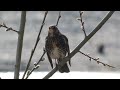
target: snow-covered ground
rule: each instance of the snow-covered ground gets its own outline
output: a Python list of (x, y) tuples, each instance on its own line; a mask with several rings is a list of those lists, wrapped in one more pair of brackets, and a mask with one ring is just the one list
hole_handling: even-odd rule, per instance
[[(54, 74), (50, 79), (120, 79), (120, 73), (105, 73), (101, 72), (103, 73), (99, 72), (73, 72), (61, 74), (61, 73), (58, 72)], [(33, 72), (29, 78), (30, 79), (41, 79), (46, 75), (47, 75), (48, 72)], [(12, 72), (1, 72), (0, 75), (1, 78), (4, 79), (13, 79), (14, 75), (14, 73)], [(23, 72), (21, 72), (20, 75), (20, 80), (23, 74)]]

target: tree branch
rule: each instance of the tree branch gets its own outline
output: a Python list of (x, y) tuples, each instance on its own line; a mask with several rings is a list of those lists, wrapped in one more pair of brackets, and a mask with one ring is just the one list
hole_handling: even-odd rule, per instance
[(57, 21), (56, 26), (58, 26), (59, 21), (61, 17), (61, 11), (59, 11), (59, 15)]
[(38, 69), (40, 65), (38, 65), (40, 62), (44, 60), (43, 58), (46, 52), (44, 48), (44, 50), (43, 53), (38, 62), (36, 63), (35, 61), (34, 66), (31, 70), (28, 70), (27, 75), (25, 79), (26, 79), (31, 75), (34, 70)]
[(81, 17), (76, 20), (80, 20), (82, 26), (81, 27), (81, 28), (84, 33), (85, 37), (87, 36), (86, 32), (85, 31), (84, 23), (82, 18), (83, 12), (81, 11), (79, 11), (80, 16)]
[(48, 13), (48, 11), (46, 11), (44, 15), (44, 16), (41, 27), (40, 28), (39, 34), (38, 34), (36, 42), (33, 49), (32, 49), (31, 53), (27, 66), (23, 75), (22, 79), (24, 79), (26, 73), (29, 67), (33, 56), (37, 46), (40, 39), (40, 35), (43, 27), (44, 26), (46, 17)]
[(97, 62), (99, 65), (100, 63), (104, 66), (107, 66), (112, 68), (116, 68), (115, 67), (108, 64), (102, 63), (104, 62), (99, 61), (99, 58), (94, 58), (90, 56), (89, 55), (84, 53), (80, 51), (77, 51), (80, 53), (89, 58), (90, 61), (93, 60)]
[(21, 14), (21, 20), (19, 33), (18, 36), (19, 34), (18, 38), (17, 49), (16, 58), (16, 62), (14, 75), (14, 79), (19, 79), (19, 74), (20, 68), (21, 58), (22, 50), (23, 42), (24, 32), (26, 19), (26, 11), (22, 11)]
[(2, 27), (6, 28), (6, 31), (13, 31), (17, 33), (19, 33), (19, 31), (13, 29), (13, 28), (6, 26), (6, 24), (4, 23), (2, 24), (0, 24), (0, 29)]
[[(59, 62), (60, 69), (68, 60), (69, 62), (69, 59), (73, 57), (82, 47), (86, 44), (89, 39), (93, 37), (93, 34), (94, 36), (96, 32), (100, 30), (100, 29), (112, 15), (114, 12), (115, 11), (110, 11), (105, 17), (97, 26), (91, 33), (87, 36), (86, 37), (74, 50), (69, 54), (71, 55), (69, 55), (62, 60), (60, 64)], [(51, 77), (58, 69), (56, 66), (52, 71), (47, 74), (43, 79), (47, 79)]]

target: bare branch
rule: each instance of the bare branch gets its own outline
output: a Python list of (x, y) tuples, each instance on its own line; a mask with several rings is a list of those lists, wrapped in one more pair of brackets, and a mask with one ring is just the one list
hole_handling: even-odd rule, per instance
[(0, 24), (0, 29), (2, 27), (6, 28), (6, 31), (13, 31), (17, 33), (19, 33), (19, 31), (15, 30), (10, 27), (6, 26), (6, 24), (4, 23), (2, 24)]
[[(93, 37), (97, 31), (101, 30), (100, 29), (112, 15), (114, 12), (115, 11), (110, 11), (105, 17), (97, 26), (91, 33), (87, 36), (86, 37), (73, 51), (66, 57), (60, 62), (62, 63), (59, 63), (60, 69), (68, 60), (69, 62), (69, 59), (73, 57), (83, 46), (87, 43), (87, 41)], [(51, 77), (58, 69), (56, 66), (55, 68), (46, 75), (43, 79), (47, 79)]]
[(80, 11), (79, 10), (80, 18), (76, 19), (79, 20), (81, 23), (81, 28), (84, 33), (85, 37), (87, 36), (86, 32), (85, 31), (84, 23), (82, 17), (83, 13), (84, 12)]
[(43, 53), (38, 62), (36, 63), (35, 61), (34, 66), (31, 70), (30, 69), (27, 73), (27, 75), (25, 79), (26, 79), (31, 75), (34, 70), (38, 69), (40, 65), (38, 64), (42, 61), (44, 61), (44, 58), (43, 58), (46, 52), (45, 49), (44, 49)]
[(36, 66), (32, 68), (32, 69), (27, 71), (27, 75), (25, 79), (26, 79), (31, 75), (34, 70), (39, 68), (39, 65)]
[(100, 63), (104, 66), (107, 66), (112, 68), (116, 68), (115, 67), (108, 64), (102, 63), (104, 62), (99, 61), (99, 58), (94, 58), (90, 56), (89, 55), (84, 53), (80, 51), (77, 51), (80, 53), (89, 58), (90, 61), (93, 60), (97, 62), (99, 65)]
[(90, 56), (88, 55), (90, 54), (86, 54), (80, 51), (77, 51), (80, 53), (89, 58), (90, 62), (92, 58), (93, 60), (98, 61), (100, 59), (98, 58), (94, 58)]
[(57, 27), (59, 22), (59, 21), (61, 17), (61, 11), (59, 11), (59, 14), (58, 19), (56, 25)]
[(20, 28), (19, 32), (20, 32), (18, 35), (18, 39), (17, 48), (16, 59), (15, 70), (14, 75), (14, 79), (19, 79), (20, 66), (21, 62), (22, 49), (23, 43), (24, 32), (26, 19), (26, 11), (22, 11), (21, 13), (21, 17)]
[(45, 60), (43, 58), (46, 52), (46, 51), (43, 47), (43, 53), (39, 60), (36, 64), (37, 66), (41, 61)]
[(33, 56), (37, 46), (40, 39), (40, 35), (43, 27), (44, 26), (46, 17), (48, 13), (48, 11), (45, 11), (44, 17), (42, 23), (42, 25), (41, 25), (39, 33), (37, 37), (35, 45), (31, 52), (31, 53), (27, 66), (23, 75), (22, 79), (24, 79), (26, 73), (29, 67)]

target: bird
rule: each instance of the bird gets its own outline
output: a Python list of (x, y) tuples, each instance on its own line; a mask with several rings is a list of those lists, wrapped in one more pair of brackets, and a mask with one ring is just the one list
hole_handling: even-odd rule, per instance
[[(48, 59), (52, 68), (53, 68), (53, 64), (52, 60), (54, 59), (57, 66), (65, 56), (70, 54), (70, 50), (68, 40), (68, 38), (60, 32), (56, 25), (51, 25), (53, 26), (49, 26), (48, 33), (48, 34), (45, 41), (45, 47), (47, 54)], [(63, 72), (68, 73), (70, 72), (70, 71), (68, 66), (66, 62), (59, 70), (60, 73), (65, 73)], [(69, 64), (71, 67), (71, 60), (69, 60)]]

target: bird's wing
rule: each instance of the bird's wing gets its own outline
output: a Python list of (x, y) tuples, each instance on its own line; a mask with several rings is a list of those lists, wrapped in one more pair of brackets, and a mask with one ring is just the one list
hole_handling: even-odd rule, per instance
[(49, 47), (47, 46), (49, 46), (47, 38), (49, 37), (46, 37), (45, 47), (46, 49), (48, 59), (52, 68), (53, 68), (53, 65), (52, 60), (48, 53), (49, 51)]
[(48, 59), (53, 70), (53, 65), (52, 60), (48, 53), (47, 52)]
[[(66, 47), (66, 51), (68, 52), (68, 56), (70, 54), (70, 50), (69, 46), (68, 39), (65, 35), (62, 35), (65, 41)], [(71, 67), (71, 60), (69, 60), (69, 64)]]

